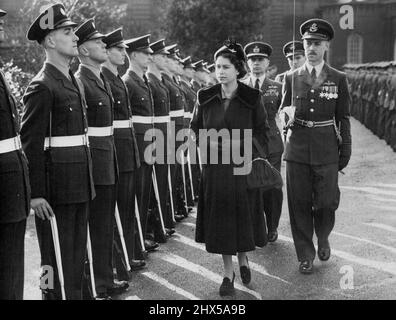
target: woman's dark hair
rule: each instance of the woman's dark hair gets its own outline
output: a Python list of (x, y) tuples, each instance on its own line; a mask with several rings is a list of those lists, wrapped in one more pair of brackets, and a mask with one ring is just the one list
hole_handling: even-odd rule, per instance
[(219, 56), (229, 59), (232, 64), (234, 65), (239, 74), (238, 73), (237, 79), (243, 78), (247, 73), (246, 60), (246, 56), (242, 46), (238, 43), (232, 40), (226, 40), (223, 47), (222, 47), (216, 52), (214, 56), (215, 62)]
[(216, 60), (219, 57), (221, 57), (229, 59), (232, 65), (233, 64), (234, 65), (239, 74), (238, 73), (237, 79), (240, 79), (244, 77), (247, 73), (246, 63), (242, 60), (238, 59), (236, 55), (234, 53), (227, 51), (221, 51), (223, 52), (219, 52), (216, 56)]

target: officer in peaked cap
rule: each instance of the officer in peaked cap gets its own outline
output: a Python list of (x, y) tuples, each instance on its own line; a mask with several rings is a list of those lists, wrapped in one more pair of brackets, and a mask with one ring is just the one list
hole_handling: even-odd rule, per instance
[(334, 35), (334, 30), (332, 25), (328, 21), (321, 19), (316, 18), (305, 21), (300, 27), (300, 33), (304, 41), (309, 39), (314, 40), (320, 40), (329, 41), (333, 39)]
[[(10, 88), (5, 78), (3, 73), (0, 68), (0, 186), (1, 184), (0, 194), (0, 300), (23, 300), (24, 276), (24, 243), (26, 224), (26, 219), (29, 213), (30, 207), (30, 189), (28, 171), (28, 165), (20, 140), (20, 128), (18, 112), (14, 97), (11, 94)], [(1, 17), (7, 13), (0, 9), (0, 43), (2, 39), (1, 35), (3, 22)]]
[(29, 29), (27, 35), (28, 40), (35, 41), (41, 43), (44, 39), (51, 31), (64, 28), (71, 27), (73, 28), (77, 26), (76, 22), (71, 21), (69, 17), (66, 15), (65, 8), (62, 4), (58, 3), (58, 4), (48, 6), (44, 9), (32, 24)]
[(127, 52), (135, 52), (133, 51), (142, 52), (148, 54), (152, 54), (153, 52), (151, 48), (150, 47), (150, 38), (151, 34), (148, 34), (143, 36), (131, 39), (126, 40), (125, 43), (127, 46)]
[(325, 63), (324, 58), (326, 52), (329, 48), (329, 42), (334, 36), (334, 30), (330, 23), (321, 19), (310, 19), (301, 25), (300, 30), (305, 51), (306, 63), (301, 67), (286, 74), (283, 86), (283, 96), (281, 109), (286, 108), (284, 112), (288, 112), (292, 119), (287, 126), (288, 130), (285, 147), (286, 173), (288, 204), (292, 233), (299, 263), (299, 271), (304, 274), (313, 273), (313, 261), (316, 255), (315, 247), (313, 243), (312, 236), (315, 230), (318, 241), (318, 248), (317, 253), (320, 260), (327, 261), (330, 257), (330, 246), (328, 238), (335, 224), (335, 212), (339, 205), (340, 195), (338, 183), (338, 172), (346, 167), (351, 156), (350, 111), (350, 95), (346, 75)]
[(300, 41), (291, 41), (287, 43), (286, 43), (283, 48), (283, 52), (288, 62), (289, 66), (289, 70), (277, 75), (275, 79), (275, 81), (282, 83), (287, 72), (291, 71), (302, 66), (305, 62), (305, 55), (303, 43)]
[(107, 61), (106, 44), (102, 41), (105, 36), (97, 30), (93, 19), (88, 19), (76, 29), (76, 34), (79, 38), (78, 43), (80, 65), (75, 76), (83, 82), (88, 109), (87, 115), (89, 127), (88, 134), (92, 153), (93, 171), (93, 176), (97, 197), (90, 202), (89, 226), (92, 245), (93, 265), (96, 289), (98, 299), (111, 299), (112, 294), (118, 294), (126, 290), (129, 286), (127, 282), (115, 282), (113, 278), (113, 269), (112, 264), (114, 221), (116, 198), (116, 188), (118, 181), (118, 169), (113, 130), (114, 110), (114, 101), (110, 86), (101, 71), (102, 64)]
[[(87, 137), (88, 129), (86, 103), (82, 97), (84, 93), (83, 85), (69, 70), (69, 61), (78, 55), (77, 44), (78, 38), (72, 29), (77, 25), (67, 17), (63, 5), (56, 4), (43, 10), (27, 32), (28, 39), (39, 42), (45, 50), (46, 60), (43, 67), (29, 85), (23, 98), (24, 106), (21, 134), (22, 144), (29, 162), (29, 170), (32, 194), (31, 206), (36, 216), (36, 226), (40, 249), (42, 266), (51, 266), (54, 271), (54, 286), (41, 286), (44, 299), (62, 299), (49, 219), (56, 216), (62, 261), (66, 299), (82, 299), (82, 282), (86, 251), (87, 237), (88, 204), (96, 196), (92, 178), (92, 169), (91, 154)], [(48, 275), (44, 268), (42, 277)]]
[[(132, 111), (126, 86), (118, 72), (118, 67), (124, 65), (126, 57), (126, 50), (127, 46), (124, 41), (122, 28), (119, 28), (105, 35), (102, 41), (106, 44), (107, 55), (108, 59), (102, 66), (102, 73), (108, 83), (109, 83), (114, 100), (114, 137), (116, 149), (119, 172), (119, 181), (117, 187), (117, 205), (124, 237), (130, 267), (132, 271), (139, 270), (145, 266), (145, 260), (134, 260), (135, 252), (135, 235), (138, 229), (136, 224), (135, 209), (136, 183), (136, 173), (140, 165), (139, 153), (132, 121)], [(118, 280), (130, 280), (130, 275), (127, 269), (121, 240), (119, 230), (115, 227), (115, 245), (114, 260), (117, 272), (117, 276)]]
[[(248, 60), (248, 65), (251, 71), (250, 75), (242, 81), (244, 83), (262, 91), (263, 95), (265, 109), (268, 115), (268, 121), (270, 128), (268, 147), (269, 156), (268, 157), (269, 162), (279, 171), (281, 167), (281, 161), (284, 148), (280, 132), (275, 120), (281, 103), (281, 84), (268, 78), (267, 72), (270, 62), (270, 57), (272, 53), (272, 47), (268, 43), (260, 42), (253, 42), (246, 45), (244, 50)], [(273, 189), (263, 192), (263, 201), (268, 230), (268, 242), (275, 242), (278, 237), (277, 229), (279, 224), (282, 208), (283, 194), (281, 189)]]
[[(166, 50), (169, 52), (168, 57), (168, 63), (162, 72), (163, 82), (169, 91), (170, 97), (170, 112), (171, 122), (174, 126), (176, 133), (184, 128), (184, 112), (186, 104), (186, 101), (184, 93), (180, 86), (180, 83), (178, 77), (182, 70), (179, 66), (178, 49), (177, 44), (173, 44), (166, 47)], [(182, 168), (179, 162), (177, 161), (170, 165), (173, 191), (173, 195), (175, 210), (175, 218), (177, 222), (188, 216), (188, 210), (186, 200), (184, 194), (185, 187), (182, 175)], [(175, 152), (182, 143), (181, 141), (172, 141), (172, 146), (175, 146)]]
[(84, 43), (91, 40), (102, 39), (106, 37), (96, 29), (95, 22), (93, 18), (92, 18), (85, 21), (80, 25), (78, 27), (75, 31), (76, 34), (79, 38), (78, 42), (78, 46), (80, 46)]
[[(159, 208), (157, 198), (153, 197), (150, 205), (152, 209), (152, 213), (149, 218), (149, 224), (148, 228), (155, 241), (163, 243), (166, 241), (165, 236), (170, 236), (175, 232), (171, 206), (167, 205), (168, 199), (170, 195), (169, 188), (170, 181), (168, 175), (170, 168), (168, 161), (168, 128), (170, 125), (170, 98), (168, 89), (163, 82), (163, 78), (161, 72), (165, 70), (168, 61), (167, 57), (169, 53), (166, 49), (165, 39), (161, 39), (149, 44), (152, 51), (151, 60), (148, 66), (147, 76), (152, 92), (154, 107), (154, 127), (162, 133), (164, 142), (163, 151), (161, 154), (157, 152), (156, 157), (156, 162), (154, 166), (157, 184), (152, 186), (158, 189), (160, 207)], [(161, 216), (163, 220), (165, 229), (165, 235), (162, 229)]]
[(206, 83), (208, 82), (208, 74), (206, 71), (204, 67), (204, 61), (202, 60), (200, 60), (192, 64), (196, 72), (195, 73), (195, 80), (201, 88), (204, 87), (206, 87)]
[[(147, 238), (147, 229), (150, 199), (154, 196), (151, 191), (152, 189), (152, 159), (145, 159), (145, 150), (150, 147), (152, 141), (146, 141), (144, 138), (146, 131), (154, 129), (154, 104), (151, 89), (146, 73), (151, 59), (150, 54), (154, 53), (150, 46), (150, 34), (131, 39), (125, 41), (127, 54), (129, 58), (129, 68), (122, 78), (128, 89), (130, 105), (132, 106), (132, 118), (135, 129), (140, 158), (141, 166), (137, 172), (137, 187), (136, 192), (139, 210), (142, 234), (146, 251), (150, 252), (159, 247), (159, 243)], [(145, 257), (140, 250), (135, 258), (141, 260)]]

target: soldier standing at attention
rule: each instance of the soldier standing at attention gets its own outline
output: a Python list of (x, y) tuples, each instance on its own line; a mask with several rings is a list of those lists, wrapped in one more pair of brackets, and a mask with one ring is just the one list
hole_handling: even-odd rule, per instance
[[(122, 27), (116, 30), (107, 34), (103, 41), (106, 45), (108, 59), (102, 66), (102, 73), (110, 86), (114, 101), (114, 137), (116, 149), (119, 172), (119, 179), (117, 187), (117, 203), (130, 265), (132, 272), (141, 269), (145, 266), (145, 260), (135, 260), (135, 234), (137, 230), (135, 212), (136, 173), (140, 165), (139, 153), (132, 121), (132, 112), (126, 86), (118, 72), (118, 66), (124, 65), (126, 52), (125, 49), (127, 47), (124, 42)], [(117, 272), (123, 275), (121, 280), (128, 280), (129, 276), (120, 270), (126, 271), (123, 265), (117, 264)], [(118, 232), (116, 230), (115, 237), (118, 249), (123, 249)], [(119, 258), (114, 260), (120, 262)]]
[(143, 234), (146, 249), (149, 253), (159, 247), (158, 243), (152, 240), (146, 239), (148, 216), (150, 198), (155, 196), (151, 194), (152, 182), (152, 159), (146, 159), (145, 154), (146, 149), (152, 144), (152, 141), (145, 141), (145, 137), (146, 131), (154, 129), (154, 106), (152, 94), (146, 74), (152, 50), (150, 48), (150, 34), (124, 41), (128, 47), (126, 49), (130, 62), (129, 68), (126, 73), (122, 78), (127, 86), (131, 108), (132, 108), (133, 120), (139, 152), (141, 165), (137, 173), (137, 187), (136, 191)]
[[(250, 86), (261, 90), (263, 95), (264, 104), (268, 117), (268, 122), (270, 126), (268, 148), (268, 160), (279, 172), (281, 169), (282, 156), (284, 149), (283, 143), (280, 132), (275, 119), (281, 103), (281, 84), (270, 79), (266, 76), (266, 72), (270, 63), (269, 59), (272, 52), (272, 48), (269, 44), (262, 42), (253, 42), (246, 45), (244, 49), (248, 59), (248, 64), (251, 74), (245, 79), (242, 82)], [(281, 189), (273, 189), (263, 192), (263, 201), (268, 230), (268, 242), (275, 242), (278, 237), (277, 229), (278, 227), (282, 209), (283, 193)]]
[[(1, 188), (0, 193), (0, 300), (23, 300), (24, 276), (24, 242), (26, 226), (26, 219), (29, 213), (30, 207), (30, 188), (26, 157), (22, 150), (22, 146), (19, 134), (19, 117), (15, 99), (11, 94), (10, 90), (3, 73), (0, 69), (0, 184)], [(0, 43), (3, 38), (3, 22), (2, 17), (7, 13), (0, 9)]]
[[(313, 272), (313, 261), (315, 257), (315, 248), (312, 240), (314, 229), (318, 239), (318, 258), (324, 262), (330, 258), (330, 246), (328, 238), (334, 226), (335, 220), (335, 212), (339, 205), (340, 195), (338, 184), (338, 172), (346, 167), (351, 155), (350, 114), (350, 98), (346, 75), (326, 64), (323, 57), (329, 48), (329, 41), (334, 37), (334, 30), (330, 23), (321, 19), (312, 19), (303, 23), (300, 28), (307, 59), (305, 65), (286, 75), (283, 90), (282, 108), (294, 105), (295, 111), (292, 125), (287, 133), (285, 154), (288, 204), (292, 234), (300, 266), (300, 273), (308, 274)], [(294, 77), (294, 88), (292, 88), (292, 77)]]
[(301, 41), (291, 41), (287, 43), (286, 43), (283, 48), (283, 52), (288, 62), (290, 69), (280, 74), (279, 74), (275, 77), (275, 81), (278, 82), (283, 83), (284, 78), (287, 73), (301, 67), (305, 62), (306, 61), (303, 44)]
[(94, 181), (97, 197), (90, 204), (89, 222), (92, 245), (93, 263), (97, 294), (99, 299), (111, 299), (110, 295), (119, 294), (126, 290), (129, 286), (127, 282), (114, 282), (112, 261), (115, 203), (116, 199), (117, 163), (113, 132), (113, 100), (110, 87), (101, 72), (101, 64), (107, 60), (106, 46), (102, 40), (105, 36), (97, 31), (93, 18), (81, 23), (75, 34), (79, 37), (78, 43), (79, 59), (81, 63), (76, 76), (84, 84), (85, 97), (88, 107), (88, 122), (89, 126), (88, 133), (92, 155)]
[[(77, 44), (78, 38), (72, 29), (77, 25), (66, 16), (64, 5), (56, 4), (44, 9), (30, 27), (27, 36), (29, 40), (38, 42), (45, 49), (46, 59), (43, 67), (29, 85), (24, 96), (24, 112), (21, 132), (22, 144), (28, 158), (32, 193), (31, 206), (36, 216), (36, 226), (41, 256), (41, 266), (51, 266), (54, 271), (54, 284), (53, 289), (41, 287), (44, 299), (61, 299), (61, 293), (49, 219), (56, 216), (64, 278), (66, 299), (82, 299), (82, 283), (87, 241), (88, 204), (95, 196), (92, 174), (91, 156), (87, 137), (88, 127), (83, 87), (80, 81), (74, 77), (69, 68), (70, 60), (78, 55)], [(49, 17), (53, 17), (53, 23), (45, 24)]]

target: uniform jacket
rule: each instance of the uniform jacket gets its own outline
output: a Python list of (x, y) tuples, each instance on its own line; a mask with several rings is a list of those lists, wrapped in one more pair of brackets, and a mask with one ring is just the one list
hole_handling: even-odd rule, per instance
[[(193, 112), (197, 97), (197, 95), (190, 83), (188, 83), (181, 79), (180, 83), (180, 87), (183, 92), (186, 99), (185, 110), (185, 112), (191, 113)], [(188, 127), (190, 123), (191, 119), (185, 117), (184, 122), (185, 120), (185, 126)]]
[[(154, 106), (152, 94), (149, 84), (142, 80), (136, 73), (129, 69), (126, 74), (122, 78), (128, 89), (129, 99), (132, 111), (133, 117), (137, 116), (154, 117)], [(151, 141), (145, 141), (144, 136), (147, 130), (150, 130), (154, 128), (153, 124), (134, 123), (140, 158), (141, 162), (143, 162), (144, 152), (148, 146), (153, 142)]]
[[(104, 84), (93, 72), (81, 64), (76, 74), (76, 78), (80, 79), (84, 86), (85, 96), (87, 103), (88, 110), (87, 114), (89, 127), (107, 127), (113, 125), (114, 113), (114, 102), (109, 84), (105, 81)], [(90, 136), (89, 139), (92, 156), (94, 181), (95, 185), (111, 185), (116, 183), (118, 173), (115, 147), (113, 134), (110, 136), (102, 137)]]
[(86, 103), (84, 97), (84, 90), (80, 81), (75, 78), (73, 83), (60, 71), (50, 63), (46, 63), (29, 85), (24, 96), (24, 113), (22, 122), (21, 135), (23, 147), (29, 161), (30, 179), (32, 191), (32, 198), (44, 197), (52, 204), (59, 204), (82, 203), (94, 198), (95, 194), (92, 177), (92, 162), (89, 147), (85, 146), (62, 148), (53, 148), (49, 151), (44, 152), (44, 142), (46, 137), (81, 135), (86, 134), (88, 129)]
[[(163, 74), (163, 82), (164, 84), (167, 88), (169, 92), (170, 96), (170, 111), (184, 110), (184, 108), (186, 101), (184, 95), (184, 94), (180, 88), (171, 77), (170, 78), (167, 74)], [(184, 124), (184, 118), (182, 117), (178, 117), (175, 121), (176, 126), (183, 126)]]
[[(286, 75), (285, 81), (283, 85), (283, 96), (281, 108), (292, 105), (292, 92), (291, 88), (292, 76), (294, 76), (294, 83), (293, 102), (296, 107), (295, 116), (300, 119), (308, 121), (325, 121), (335, 119), (336, 124), (340, 131), (343, 141), (340, 147), (338, 145), (334, 126), (311, 128), (301, 126), (296, 124), (288, 131), (284, 159), (284, 160), (313, 165), (319, 165), (337, 163), (339, 159), (339, 153), (349, 158), (351, 154), (350, 115), (350, 98), (346, 76), (345, 74), (325, 64), (315, 83), (313, 83), (305, 65)], [(337, 94), (328, 99), (330, 93)]]
[[(238, 81), (238, 88), (236, 94), (231, 100), (224, 117), (223, 121), (218, 121), (218, 117), (223, 117), (224, 112), (222, 103), (221, 84), (217, 84), (209, 88), (201, 89), (198, 93), (198, 97), (191, 124), (191, 128), (194, 132), (197, 138), (199, 138), (199, 129), (213, 129), (220, 130), (224, 128), (229, 130), (236, 129), (252, 129), (252, 133), (267, 154), (268, 135), (269, 127), (267, 120), (267, 114), (263, 105), (263, 100), (259, 90), (250, 87)], [(222, 127), (212, 124), (223, 123)], [(257, 155), (257, 151), (253, 151), (253, 156)], [(208, 157), (209, 162), (209, 153), (207, 153)]]
[[(30, 203), (30, 189), (28, 167), (27, 160), (23, 150), (0, 154), (0, 223), (11, 223), (18, 222), (26, 218), (29, 213)], [(0, 140), (10, 139), (18, 135), (20, 131), (19, 121), (19, 117), (14, 98), (11, 94), (10, 89), (6, 81), (2, 72), (0, 70)]]
[[(138, 148), (134, 128), (124, 128), (114, 129), (114, 137), (117, 155), (118, 167), (120, 172), (130, 172), (140, 167), (139, 151)], [(107, 82), (109, 83), (114, 101), (114, 120), (132, 120), (132, 112), (129, 100), (128, 91), (125, 84), (119, 75), (118, 76), (103, 66), (102, 72)]]
[[(264, 104), (268, 117), (268, 122), (270, 126), (269, 137), (269, 142), (268, 146), (270, 155), (283, 153), (284, 147), (280, 132), (276, 122), (276, 116), (278, 112), (281, 102), (282, 96), (281, 94), (282, 86), (281, 84), (270, 79), (266, 76), (260, 89), (263, 95)], [(254, 87), (251, 76), (250, 76), (245, 79), (242, 82), (252, 87)]]

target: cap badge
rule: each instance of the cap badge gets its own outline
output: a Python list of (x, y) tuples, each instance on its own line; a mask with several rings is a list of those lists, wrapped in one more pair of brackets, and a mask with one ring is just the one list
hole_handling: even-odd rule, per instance
[(293, 46), (292, 44), (290, 47), (290, 50), (294, 50), (295, 48), (294, 44)]
[(66, 14), (65, 10), (62, 8), (60, 8), (60, 13), (65, 16)]
[(260, 52), (260, 48), (256, 45), (256, 46), (257, 47), (253, 48), (253, 52), (255, 53), (259, 53)]
[(318, 27), (316, 23), (313, 23), (310, 28), (309, 31), (313, 32), (317, 32), (318, 31)]

